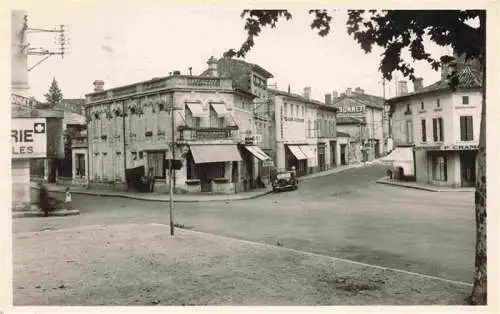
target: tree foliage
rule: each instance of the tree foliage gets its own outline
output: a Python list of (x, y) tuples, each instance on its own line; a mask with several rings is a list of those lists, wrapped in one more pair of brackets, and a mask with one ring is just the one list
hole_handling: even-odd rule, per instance
[[(402, 58), (401, 54), (404, 48), (408, 48), (413, 61), (420, 60), (426, 61), (436, 70), (444, 63), (451, 63), (455, 60), (453, 55), (442, 56), (439, 60), (432, 57), (425, 49), (424, 42), (426, 38), (441, 46), (451, 46), (455, 53), (468, 59), (473, 58), (482, 61), (485, 56), (485, 34), (486, 30), (484, 21), (486, 14), (484, 10), (435, 10), (431, 11), (415, 10), (348, 10), (347, 32), (357, 41), (365, 52), (370, 53), (374, 45), (384, 48), (379, 68), (385, 78), (391, 81), (393, 72), (397, 70), (412, 80), (415, 78), (413, 65)], [(275, 27), (280, 19), (292, 20), (292, 14), (287, 10), (244, 10), (240, 16), (245, 19), (245, 28), (248, 37), (239, 49), (229, 49), (224, 56), (233, 57), (244, 57), (254, 47), (254, 39), (259, 36), (263, 28), (267, 26)], [(309, 10), (309, 14), (314, 15), (310, 28), (317, 31), (322, 38), (331, 32), (332, 14), (326, 10)], [(476, 19), (483, 20), (479, 27), (470, 26), (467, 22)]]
[(55, 78), (53, 78), (51, 85), (47, 94), (45, 94), (45, 99), (46, 97), (47, 104), (49, 107), (53, 107), (58, 104), (63, 100), (63, 96), (62, 91), (61, 91)]
[[(448, 76), (450, 88), (454, 89), (458, 86), (457, 56), (466, 60), (479, 60), (482, 74), (482, 107), (479, 146), (475, 204), (476, 220), (476, 245), (475, 274), (472, 294), (467, 300), (469, 304), (478, 304), (483, 305), (487, 303), (486, 236), (486, 106), (486, 10), (348, 10), (347, 31), (366, 53), (371, 53), (374, 45), (383, 48), (379, 69), (385, 79), (391, 80), (394, 71), (398, 71), (412, 80), (416, 79), (413, 61), (427, 61), (435, 71), (445, 64), (451, 65), (452, 72)], [(230, 49), (224, 55), (228, 57), (244, 57), (254, 47), (254, 40), (261, 32), (263, 27), (270, 26), (274, 29), (280, 19), (292, 20), (292, 14), (286, 10), (244, 10), (240, 17), (245, 18), (246, 40), (238, 50)], [(325, 10), (308, 10), (314, 16), (310, 27), (323, 37), (331, 32), (332, 14)], [(427, 39), (440, 46), (448, 46), (453, 49), (454, 55), (444, 55), (437, 59), (427, 52), (424, 43)], [(412, 60), (406, 60), (402, 55), (404, 49), (408, 49)]]

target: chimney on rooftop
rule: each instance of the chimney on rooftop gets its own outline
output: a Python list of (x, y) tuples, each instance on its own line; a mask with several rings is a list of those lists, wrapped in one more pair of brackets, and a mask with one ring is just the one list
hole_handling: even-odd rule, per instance
[(325, 94), (325, 104), (328, 106), (332, 104), (332, 95), (330, 94)]
[(364, 94), (364, 90), (359, 87), (356, 87), (355, 90), (355, 92), (360, 94)]
[(447, 76), (451, 73), (451, 66), (450, 62), (446, 63), (442, 62), (441, 67), (441, 79), (442, 81), (446, 81), (447, 80)]
[(332, 100), (336, 100), (334, 99), (338, 98), (338, 92), (334, 90), (333, 92), (332, 90)]
[(415, 80), (413, 82), (414, 88), (414, 92), (417, 92), (423, 89), (423, 78), (419, 77), (421, 78), (415, 78)]
[(349, 97), (353, 96), (352, 95), (352, 89), (351, 88), (347, 88), (346, 91), (346, 93), (345, 94)]
[(215, 57), (211, 56), (207, 62), (209, 69), (209, 76), (213, 77), (217, 77), (218, 75), (217, 60)]
[(99, 92), (104, 91), (104, 81), (100, 80), (96, 80), (93, 82), (94, 88), (94, 92)]
[(399, 81), (398, 82), (398, 95), (396, 96), (403, 96), (407, 94), (408, 94), (407, 82), (403, 80)]
[(310, 99), (311, 93), (311, 87), (304, 87), (304, 90), (303, 97), (307, 99)]

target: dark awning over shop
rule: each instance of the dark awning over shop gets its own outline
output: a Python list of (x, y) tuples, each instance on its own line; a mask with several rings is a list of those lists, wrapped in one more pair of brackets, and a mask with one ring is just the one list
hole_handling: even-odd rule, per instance
[(238, 161), (242, 160), (236, 145), (190, 145), (190, 149), (193, 156), (194, 161), (196, 164), (205, 163), (217, 162)]
[(257, 146), (245, 146), (246, 149), (253, 155), (260, 160), (262, 160), (262, 161), (271, 159), (270, 157)]

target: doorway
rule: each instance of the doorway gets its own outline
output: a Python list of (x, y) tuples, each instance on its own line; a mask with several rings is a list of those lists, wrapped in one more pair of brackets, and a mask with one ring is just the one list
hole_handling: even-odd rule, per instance
[(476, 180), (476, 161), (477, 151), (463, 151), (460, 152), (461, 186), (464, 187), (474, 187)]
[(330, 144), (330, 163), (331, 167), (333, 167), (337, 166), (336, 153), (336, 141), (331, 141)]
[(374, 150), (375, 158), (379, 158), (380, 156), (380, 141), (379, 139), (375, 139), (374, 142)]
[(341, 165), (346, 165), (347, 163), (347, 158), (346, 154), (347, 154), (346, 150), (347, 145), (345, 144), (341, 144), (340, 147), (340, 159)]

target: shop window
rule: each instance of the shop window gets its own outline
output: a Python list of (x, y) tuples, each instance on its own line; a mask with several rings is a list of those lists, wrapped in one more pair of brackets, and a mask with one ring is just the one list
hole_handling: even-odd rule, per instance
[(206, 173), (208, 179), (224, 178), (225, 176), (225, 163), (223, 162), (213, 162), (215, 163), (210, 163), (206, 164), (207, 166), (205, 167)]
[(462, 104), (464, 105), (468, 105), (469, 103), (469, 96), (462, 96)]
[(461, 141), (471, 141), (474, 139), (473, 136), (473, 117), (471, 116), (460, 116), (460, 123)]
[(447, 181), (447, 158), (444, 156), (438, 156), (433, 158), (433, 180), (438, 181), (443, 181), (443, 182)]
[(186, 163), (187, 179), (190, 180), (199, 179), (197, 168), (191, 153), (189, 152), (186, 157)]
[(164, 163), (165, 157), (165, 153), (161, 152), (148, 152), (147, 155), (147, 160), (148, 172), (150, 168), (151, 169), (152, 169), (154, 177), (162, 179), (165, 178)]

